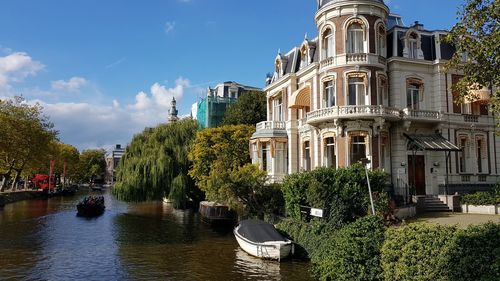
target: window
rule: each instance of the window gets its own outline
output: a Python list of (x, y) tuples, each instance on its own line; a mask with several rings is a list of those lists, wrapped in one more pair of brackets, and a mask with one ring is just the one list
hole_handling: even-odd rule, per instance
[(308, 59), (307, 52), (304, 47), (304, 50), (301, 51), (301, 62), (300, 67), (302, 68), (308, 65)]
[(332, 107), (336, 105), (335, 89), (335, 85), (333, 81), (331, 80), (332, 81), (325, 82), (324, 85), (324, 90), (323, 107)]
[(311, 169), (311, 164), (310, 145), (310, 141), (305, 141), (303, 147), (303, 169), (306, 171), (310, 171)]
[(459, 153), (459, 172), (462, 173), (466, 173), (467, 169), (466, 168), (466, 155), (467, 143), (467, 139), (464, 137), (463, 136), (460, 140), (459, 147), (461, 150)]
[(280, 95), (280, 97), (274, 99), (273, 102), (273, 120), (276, 121), (284, 121), (283, 114), (283, 99)]
[(252, 143), (251, 147), (252, 151), (251, 150), (252, 155), (251, 156), (252, 160), (252, 164), (258, 164), (259, 162), (258, 151), (258, 147), (257, 143)]
[(387, 105), (387, 83), (385, 77), (379, 77), (378, 84), (378, 104), (381, 105)]
[(386, 55), (386, 41), (385, 30), (383, 26), (381, 25), (379, 25), (377, 32), (377, 38), (378, 54), (385, 57)]
[(275, 159), (276, 163), (275, 172), (278, 174), (286, 174), (287, 172), (287, 159), (286, 154), (287, 156), (286, 144), (281, 142), (277, 142), (276, 145), (276, 157)]
[(333, 137), (329, 137), (325, 139), (324, 144), (324, 158), (325, 166), (327, 167), (331, 167), (335, 168), (336, 167), (336, 163), (335, 146), (334, 139)]
[(331, 30), (332, 29), (327, 29), (323, 34), (323, 57), (324, 59), (329, 58), (334, 56), (334, 35)]
[(407, 108), (409, 108), (415, 110), (419, 110), (420, 89), (420, 85), (410, 84), (409, 83), (407, 90)]
[(364, 78), (360, 77), (351, 77), (350, 79), (349, 77), (348, 101), (348, 105), (365, 105), (365, 87)]
[(347, 39), (347, 53), (364, 53), (364, 30), (362, 25), (358, 23), (354, 23), (349, 26), (348, 30)]
[(361, 159), (366, 158), (366, 142), (365, 144), (366, 137), (364, 136), (352, 136), (351, 139), (351, 156), (350, 158), (351, 162), (349, 163), (353, 164), (358, 163)]
[(483, 147), (482, 139), (477, 139), (477, 159), (478, 169), (478, 173), (483, 173), (482, 153), (482, 145)]
[(268, 143), (263, 143), (262, 146), (262, 153), (261, 157), (262, 161), (262, 169), (268, 172), (269, 174), (271, 171), (271, 161), (270, 148)]
[(408, 42), (409, 58), (416, 59), (418, 59), (418, 37), (415, 33), (411, 33), (409, 37)]

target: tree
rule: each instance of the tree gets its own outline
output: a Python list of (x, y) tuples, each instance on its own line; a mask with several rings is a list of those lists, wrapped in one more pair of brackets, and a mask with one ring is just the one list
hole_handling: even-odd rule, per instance
[(57, 131), (53, 130), (53, 125), (49, 120), (49, 118), (42, 113), (43, 108), (38, 104), (31, 105), (25, 102), (24, 98), (20, 97), (16, 97), (13, 99), (4, 101), (0, 100), (0, 172), (3, 178), (0, 188), (1, 192), (5, 189), (8, 181), (13, 176), (12, 186), (13, 188), (25, 170), (31, 170), (42, 165), (48, 165), (50, 151), (49, 149), (50, 143), (56, 139)]
[(250, 164), (250, 160), (248, 148), (249, 140), (255, 129), (249, 125), (229, 125), (216, 128), (206, 129), (198, 133), (189, 155), (193, 165), (189, 173), (195, 180), (200, 189), (204, 191), (208, 200), (224, 203), (236, 210), (241, 214), (262, 217), (267, 211), (271, 212), (283, 204), (280, 189), (266, 184), (267, 178), (267, 172), (259, 170), (257, 166)]
[(244, 92), (235, 103), (228, 108), (224, 115), (222, 125), (236, 125), (241, 124), (254, 125), (258, 123), (267, 119), (266, 96), (265, 92), (253, 91), (248, 92)]
[[(500, 113), (500, 73), (499, 69), (500, 33), (499, 25), (500, 9), (500, 0), (468, 0), (459, 13), (459, 17), (460, 21), (454, 26), (446, 38), (446, 41), (452, 43), (457, 50), (447, 66), (450, 69), (456, 69), (465, 76), (456, 84), (452, 88), (459, 93), (462, 101), (478, 98), (471, 95), (470, 90), (483, 86), (493, 89), (490, 99), (490, 109), (495, 113)], [(464, 62), (464, 53), (466, 59)]]
[(136, 135), (126, 149), (116, 173), (117, 181), (113, 189), (114, 194), (119, 200), (130, 201), (160, 200), (167, 197), (173, 202), (175, 207), (185, 207), (189, 200), (200, 201), (204, 195), (196, 187), (193, 180), (187, 175), (191, 164), (187, 156), (190, 145), (194, 141), (198, 127), (196, 121), (184, 119), (176, 122), (146, 129), (140, 134)]
[(92, 149), (90, 150), (84, 150), (81, 154), (79, 158), (78, 169), (75, 174), (76, 178), (81, 182), (91, 182), (95, 180), (103, 180), (105, 175), (106, 167), (105, 154), (106, 154), (105, 150), (101, 149)]

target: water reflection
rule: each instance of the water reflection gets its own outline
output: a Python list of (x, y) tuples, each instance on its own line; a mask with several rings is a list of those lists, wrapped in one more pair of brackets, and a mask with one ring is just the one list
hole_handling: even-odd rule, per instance
[(307, 264), (290, 261), (279, 263), (272, 261), (263, 261), (249, 256), (239, 248), (230, 229), (212, 229), (201, 222), (196, 212), (175, 210), (168, 204), (152, 202), (139, 204), (124, 204), (113, 199), (109, 194), (105, 192), (106, 210), (102, 216), (93, 219), (77, 218), (75, 204), (89, 192), (85, 191), (72, 198), (52, 198), (48, 200), (36, 200), (20, 202), (6, 206), (4, 210), (0, 210), (0, 280), (198, 280), (310, 280)]

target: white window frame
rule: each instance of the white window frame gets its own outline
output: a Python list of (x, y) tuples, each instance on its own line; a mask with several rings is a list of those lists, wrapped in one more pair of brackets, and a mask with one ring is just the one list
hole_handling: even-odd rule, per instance
[(281, 94), (273, 99), (273, 121), (284, 121), (283, 102), (283, 97)]
[[(324, 161), (324, 166), (326, 167), (330, 167), (337, 168), (337, 164), (336, 145), (335, 138), (333, 137), (326, 137), (323, 142), (324, 144), (324, 153), (323, 157)], [(333, 152), (333, 159), (330, 159), (330, 157), (329, 152)], [(331, 138), (332, 142), (330, 143), (328, 142)]]
[(336, 106), (336, 88), (335, 81), (333, 80), (329, 80), (322, 83), (324, 88), (323, 91), (323, 107), (326, 108)]
[(357, 22), (353, 22), (348, 26), (347, 33), (347, 46), (346, 50), (348, 54), (362, 53), (366, 53), (365, 46), (365, 29), (363, 24)]
[[(367, 104), (366, 99), (366, 91), (367, 91), (364, 79), (366, 78), (364, 77), (348, 77), (347, 100), (347, 104), (352, 106), (357, 105), (365, 105)], [(355, 104), (351, 104), (351, 85), (355, 85)], [(362, 87), (362, 90), (360, 90), (360, 87)]]
[[(407, 85), (406, 98), (406, 104), (407, 108), (414, 110), (419, 110), (420, 108), (421, 90), (421, 86), (413, 84), (409, 84)], [(415, 97), (415, 92), (417, 95), (416, 99)]]

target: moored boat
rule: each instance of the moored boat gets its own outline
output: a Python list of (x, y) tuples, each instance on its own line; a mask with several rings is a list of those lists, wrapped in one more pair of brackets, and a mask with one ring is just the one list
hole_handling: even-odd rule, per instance
[(246, 252), (251, 255), (261, 258), (278, 260), (279, 261), (293, 253), (294, 247), (293, 242), (282, 235), (277, 231), (273, 225), (259, 220), (243, 220), (235, 228), (233, 232), (240, 247)]
[(227, 205), (218, 204), (214, 202), (202, 201), (199, 205), (199, 211), (202, 221), (215, 225), (227, 225), (234, 226), (237, 217), (234, 211), (229, 209)]
[(77, 204), (77, 216), (92, 217), (98, 216), (100, 215), (104, 212), (105, 208), (104, 201), (104, 197), (102, 196), (87, 196), (81, 201)]

